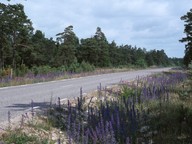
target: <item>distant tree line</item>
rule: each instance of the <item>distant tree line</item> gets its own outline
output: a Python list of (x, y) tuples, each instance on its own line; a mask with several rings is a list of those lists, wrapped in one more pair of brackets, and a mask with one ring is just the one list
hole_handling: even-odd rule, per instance
[(152, 50), (148, 51), (144, 48), (140, 48), (135, 46), (127, 45), (122, 45), (118, 46), (113, 40), (110, 44), (105, 35), (102, 31), (100, 27), (97, 27), (94, 36), (87, 38), (83, 39), (79, 39), (76, 35), (73, 30), (73, 26), (71, 25), (65, 28), (63, 32), (56, 34), (56, 41), (52, 38), (46, 38), (43, 32), (39, 30), (34, 31), (31, 20), (27, 17), (24, 11), (24, 6), (20, 4), (7, 5), (0, 2), (0, 69), (5, 69), (3, 68), (10, 67), (16, 69), (23, 65), (29, 68), (36, 66), (42, 66), (59, 67), (64, 66), (69, 67), (74, 64), (87, 63), (92, 65), (96, 67), (114, 67), (134, 65), (140, 67), (144, 67), (156, 65), (159, 66), (167, 66), (172, 64), (177, 65), (181, 65), (181, 59), (170, 59), (163, 50)]

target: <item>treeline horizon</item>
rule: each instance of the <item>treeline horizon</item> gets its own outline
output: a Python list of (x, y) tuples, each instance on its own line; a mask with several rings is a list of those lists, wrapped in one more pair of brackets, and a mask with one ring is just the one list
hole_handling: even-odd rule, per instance
[(64, 66), (69, 67), (72, 65), (76, 65), (84, 63), (100, 68), (105, 67), (134, 66), (142, 67), (159, 66), (167, 66), (182, 65), (182, 58), (169, 58), (163, 50), (155, 50), (155, 49), (148, 51), (144, 48), (139, 47), (126, 44), (127, 45), (117, 45), (114, 40), (109, 44), (105, 35), (102, 31), (100, 27), (97, 27), (95, 33), (92, 37), (81, 39), (77, 37), (73, 30), (73, 26), (71, 25), (65, 28), (63, 32), (56, 34), (56, 41), (52, 38), (46, 38), (44, 33), (40, 30), (34, 31), (31, 20), (27, 17), (24, 11), (24, 6), (21, 4), (7, 4), (0, 3), (0, 17), (1, 15), (0, 24), (0, 70), (9, 67), (15, 69), (19, 68), (23, 65), (29, 69), (35, 66), (39, 67), (41, 66), (60, 67)]

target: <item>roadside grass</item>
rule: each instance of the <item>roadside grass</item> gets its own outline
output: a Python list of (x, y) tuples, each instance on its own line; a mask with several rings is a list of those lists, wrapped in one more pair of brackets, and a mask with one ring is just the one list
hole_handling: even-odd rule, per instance
[(62, 103), (58, 100), (57, 104), (53, 105), (43, 114), (37, 117), (38, 121), (33, 121), (27, 124), (18, 130), (17, 136), (12, 136), (12, 131), (7, 131), (2, 140), (8, 143), (10, 138), (10, 143), (16, 143), (17, 139), (27, 144), (30, 140), (34, 143), (79, 143), (112, 144), (139, 144), (144, 143), (151, 144), (155, 143), (160, 144), (187, 144), (192, 143), (192, 81), (192, 76), (188, 73), (179, 71), (173, 71), (161, 74), (153, 75), (146, 77), (136, 78), (136, 80), (132, 82), (125, 81), (121, 81), (118, 86), (110, 87), (105, 87), (99, 86), (97, 91), (84, 96), (81, 90), (80, 92), (80, 96), (72, 100), (67, 100)]
[(20, 122), (16, 123), (12, 126), (10, 126), (2, 131), (0, 131), (0, 142), (3, 144), (53, 144), (57, 142), (58, 136), (58, 130), (52, 127), (49, 122), (45, 120), (47, 119), (41, 116), (36, 115), (34, 116), (29, 118), (29, 117), (24, 120), (22, 119)]
[[(71, 105), (69, 100), (67, 105), (53, 109), (50, 113), (49, 118), (56, 126), (67, 133), (69, 143), (75, 142), (78, 143), (124, 143), (128, 144), (153, 143), (191, 143), (192, 141), (191, 134), (192, 136), (192, 109), (191, 105), (192, 101), (190, 79), (185, 72), (170, 72), (168, 73), (154, 75), (143, 78), (137, 78), (137, 80), (133, 82), (122, 81), (121, 86), (122, 88), (117, 92), (113, 92), (113, 96), (109, 98), (109, 94), (106, 94), (106, 89), (103, 93), (98, 92), (98, 96), (94, 103), (98, 104), (93, 106), (84, 103), (84, 99), (78, 98), (75, 105)], [(188, 95), (186, 99), (185, 96), (180, 94), (180, 92), (188, 91)]]
[(50, 81), (59, 80), (73, 78), (83, 77), (93, 75), (104, 74), (109, 73), (120, 72), (129, 71), (133, 69), (127, 68), (104, 68), (102, 69), (96, 69), (92, 71), (88, 72), (82, 72), (78, 73), (70, 72), (51, 72), (44, 74), (37, 74), (37, 75), (30, 73), (32, 74), (26, 74), (25, 76), (15, 77), (11, 78), (10, 76), (0, 77), (0, 87), (15, 86), (20, 85), (31, 84), (35, 83), (46, 82)]
[[(167, 92), (168, 100), (165, 100), (162, 95), (159, 100), (151, 100), (147, 102), (148, 120), (147, 125), (151, 126), (149, 131), (154, 132), (155, 130), (156, 134), (150, 135), (150, 139), (152, 139), (154, 143), (158, 143), (179, 144), (181, 143), (186, 144), (192, 143), (192, 111), (192, 81), (191, 76), (188, 76), (188, 78), (182, 82), (176, 84), (174, 87), (172, 86), (167, 87), (168, 93)], [(172, 73), (166, 73), (166, 75), (170, 75)]]
[(19, 130), (15, 130), (15, 131), (8, 132), (8, 133), (3, 135), (1, 140), (2, 140), (7, 144), (15, 143), (16, 144), (34, 143), (39, 144), (47, 144), (48, 142), (48, 140), (46, 139), (42, 139), (38, 136), (32, 135), (27, 134), (29, 133), (25, 133)]

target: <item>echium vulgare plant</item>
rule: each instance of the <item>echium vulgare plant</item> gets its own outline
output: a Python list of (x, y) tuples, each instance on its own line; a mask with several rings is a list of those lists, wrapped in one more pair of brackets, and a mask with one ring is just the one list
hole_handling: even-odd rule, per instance
[(87, 144), (91, 143), (96, 144), (118, 144), (135, 144), (145, 142), (150, 142), (145, 140), (147, 134), (143, 135), (143, 129), (148, 130), (149, 113), (148, 109), (144, 108), (143, 103), (147, 101), (154, 100), (160, 100), (161, 102), (165, 102), (169, 100), (169, 91), (177, 84), (185, 80), (187, 75), (180, 73), (175, 73), (173, 74), (162, 75), (156, 76), (156, 75), (143, 78), (137, 78), (136, 83), (127, 83), (127, 86), (131, 88), (131, 93), (127, 92), (130, 96), (123, 95), (110, 100), (100, 101), (100, 104), (96, 107), (91, 107), (88, 105), (85, 109), (84, 104), (84, 100), (81, 95), (77, 100), (77, 104), (72, 106), (69, 100), (67, 105), (59, 105), (59, 110), (57, 105), (53, 112), (51, 109), (52, 120), (56, 123), (55, 125), (59, 127), (63, 130), (67, 132), (69, 143), (74, 143), (72, 142)]

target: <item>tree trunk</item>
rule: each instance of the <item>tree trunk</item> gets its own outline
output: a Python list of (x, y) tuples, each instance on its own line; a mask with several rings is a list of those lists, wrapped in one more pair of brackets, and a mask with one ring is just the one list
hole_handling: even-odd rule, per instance
[(16, 32), (14, 32), (13, 37), (13, 46), (12, 44), (13, 49), (12, 54), (12, 67), (15, 71), (16, 67), (16, 62), (15, 58), (16, 50)]
[(3, 49), (2, 51), (3, 47), (2, 49), (2, 43), (0, 41), (0, 69), (3, 69)]
[(4, 53), (3, 48), (3, 43), (2, 45), (3, 41), (3, 25), (1, 28), (1, 34), (2, 32), (0, 39), (0, 69), (3, 69), (4, 67), (4, 58), (3, 51)]

